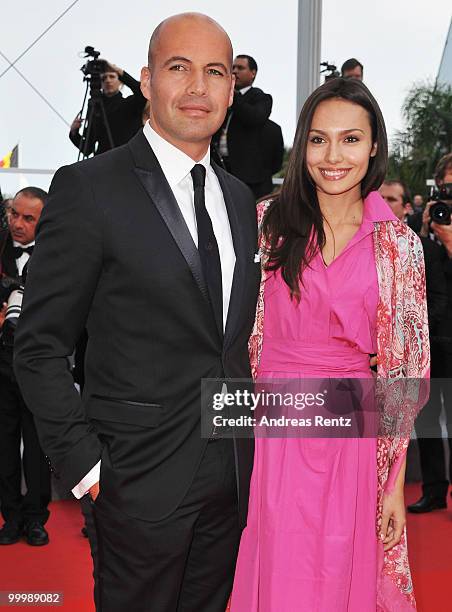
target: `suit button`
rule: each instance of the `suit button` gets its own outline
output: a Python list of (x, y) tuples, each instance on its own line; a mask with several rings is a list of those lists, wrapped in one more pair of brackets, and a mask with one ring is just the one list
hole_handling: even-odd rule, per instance
[(45, 458), (47, 463), (49, 467), (49, 470), (53, 475), (55, 479), (59, 479), (60, 477), (58, 473), (56, 472), (54, 467), (52, 466), (50, 458), (46, 455), (45, 454)]

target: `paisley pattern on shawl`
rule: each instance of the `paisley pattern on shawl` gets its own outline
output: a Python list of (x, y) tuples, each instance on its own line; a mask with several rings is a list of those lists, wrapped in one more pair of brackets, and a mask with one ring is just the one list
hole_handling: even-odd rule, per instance
[[(381, 521), (383, 496), (385, 489), (390, 487), (390, 480), (394, 481), (406, 452), (415, 416), (428, 397), (428, 389), (419, 387), (419, 380), (429, 376), (430, 358), (423, 249), (418, 236), (405, 224), (393, 221), (375, 222), (374, 240), (375, 256), (379, 289), (379, 300), (377, 310), (377, 348), (378, 354), (377, 391), (379, 383), (381, 397), (380, 434), (377, 441), (378, 502), (376, 512), (376, 529), (378, 534)], [(386, 553), (381, 552), (377, 590), (377, 612), (412, 612), (416, 607), (408, 559), (406, 530), (398, 544)], [(262, 275), (255, 320), (249, 343), (249, 351), (253, 378), (256, 377), (262, 349), (263, 335), (266, 248), (262, 235), (259, 230), (259, 245), (261, 257)], [(260, 230), (265, 213), (272, 200), (266, 200), (257, 204), (257, 217)]]

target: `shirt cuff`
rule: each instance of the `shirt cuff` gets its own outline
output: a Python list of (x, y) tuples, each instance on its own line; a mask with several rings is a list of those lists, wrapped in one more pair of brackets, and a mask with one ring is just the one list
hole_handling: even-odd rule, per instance
[(88, 492), (90, 488), (100, 480), (100, 471), (101, 461), (99, 461), (88, 473), (72, 490), (73, 495), (78, 499), (84, 496)]

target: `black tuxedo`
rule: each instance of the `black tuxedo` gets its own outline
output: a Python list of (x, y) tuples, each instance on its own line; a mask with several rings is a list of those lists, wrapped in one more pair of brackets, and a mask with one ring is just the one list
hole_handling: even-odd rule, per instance
[[(264, 129), (272, 109), (272, 97), (256, 87), (252, 87), (244, 94), (236, 92), (234, 96), (234, 101), (226, 117), (224, 124), (214, 137), (213, 141), (217, 152), (222, 129), (227, 125), (227, 139), (228, 153), (227, 166), (231, 173), (254, 189), (255, 186), (264, 187), (265, 193), (270, 193), (272, 189), (272, 176), (271, 157), (266, 150), (266, 133)], [(264, 193), (255, 193), (257, 198)]]
[[(200, 434), (200, 382), (202, 378), (250, 378), (247, 344), (254, 318), (261, 266), (253, 261), (257, 246), (256, 214), (252, 194), (238, 180), (214, 166), (223, 193), (231, 228), (236, 262), (224, 340), (220, 335), (211, 309), (198, 251), (163, 173), (142, 131), (127, 144), (100, 156), (59, 170), (52, 181), (49, 201), (42, 214), (24, 298), (24, 307), (16, 338), (15, 365), (20, 386), (35, 415), (42, 443), (57, 473), (72, 489), (102, 457), (99, 501), (104, 515), (107, 506), (131, 518), (151, 522), (168, 521), (189, 493), (208, 446), (223, 445), (223, 441), (210, 444)], [(251, 440), (233, 441), (241, 523), (245, 522), (253, 451)], [(88, 334), (83, 402), (75, 391), (66, 361), (85, 326)]]
[(420, 461), (423, 484), (423, 494), (446, 500), (449, 483), (452, 482), (452, 452), (449, 452), (449, 479), (446, 472), (446, 461), (440, 419), (444, 402), (449, 448), (452, 451), (452, 318), (451, 314), (452, 300), (452, 263), (444, 246), (436, 243), (429, 238), (421, 237), (425, 259), (427, 295), (431, 349), (431, 378), (436, 379), (431, 386), (429, 400), (417, 418), (415, 424), (420, 454)]
[(13, 242), (9, 230), (0, 231), (0, 275), (5, 275), (11, 277), (18, 277), (18, 272), (13, 250)]
[(420, 237), (423, 248), (426, 274), (426, 288), (430, 336), (436, 336), (438, 328), (440, 328), (444, 320), (447, 310), (448, 293), (447, 292), (447, 282), (443, 265), (443, 250), (440, 245), (425, 237)]
[[(0, 230), (0, 276), (6, 276), (12, 278), (16, 278), (19, 280), (20, 277), (17, 266), (14, 251), (14, 244), (9, 230)], [(24, 270), (22, 270), (22, 274), (24, 274)], [(27, 263), (24, 268), (27, 267)]]
[[(0, 277), (3, 276), (20, 280), (13, 249), (14, 249), (12, 237), (9, 230), (0, 231)], [(12, 361), (12, 352), (10, 348), (3, 345), (0, 339), (0, 374), (9, 378), (13, 378)]]
[[(2, 515), (5, 521), (14, 521), (19, 524), (37, 521), (44, 524), (47, 520), (49, 514), (47, 509), (50, 499), (50, 475), (49, 466), (40, 446), (33, 418), (24, 401), (14, 377), (12, 348), (4, 345), (0, 337), (0, 495)], [(8, 230), (0, 232), (0, 276), (6, 276), (20, 280), (13, 249), (13, 242), (10, 234)], [(21, 478), (23, 468), (27, 491), (25, 495), (21, 495)], [(21, 461), (20, 448), (22, 438), (24, 446), (23, 457)]]

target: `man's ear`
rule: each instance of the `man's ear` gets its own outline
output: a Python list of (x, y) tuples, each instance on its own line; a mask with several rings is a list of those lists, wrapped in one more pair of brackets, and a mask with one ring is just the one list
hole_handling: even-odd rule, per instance
[(229, 98), (228, 107), (230, 107), (233, 103), (235, 87), (236, 78), (235, 75), (232, 75), (231, 82), (231, 86), (229, 94)]
[(141, 70), (140, 83), (140, 87), (144, 97), (148, 100), (152, 99), (151, 98), (150, 91), (150, 85), (151, 75), (150, 70), (148, 66), (144, 66)]

